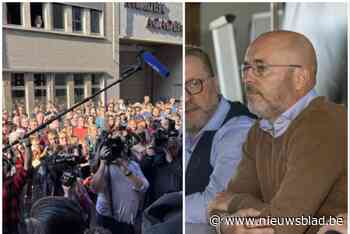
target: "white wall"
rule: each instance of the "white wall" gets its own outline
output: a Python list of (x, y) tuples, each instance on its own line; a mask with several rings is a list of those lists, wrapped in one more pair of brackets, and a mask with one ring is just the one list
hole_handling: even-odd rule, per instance
[(316, 51), (318, 66), (316, 89), (320, 95), (328, 97), (331, 101), (347, 104), (347, 86), (348, 46), (347, 33), (348, 35), (347, 14), (347, 3), (324, 3), (287, 3), (285, 18), (283, 29), (299, 32), (307, 36), (311, 41)]

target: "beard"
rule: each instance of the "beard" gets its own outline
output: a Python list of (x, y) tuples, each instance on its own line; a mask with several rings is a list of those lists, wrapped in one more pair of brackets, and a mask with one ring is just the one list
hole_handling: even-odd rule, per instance
[(186, 103), (186, 131), (189, 135), (193, 136), (195, 135), (202, 129), (212, 116), (217, 106), (215, 105), (214, 107), (207, 110), (204, 109), (199, 106), (192, 104), (188, 103), (187, 105)]
[(259, 104), (253, 100), (251, 100), (248, 96), (247, 99), (247, 106), (250, 112), (257, 116), (259, 118), (264, 118), (265, 115), (264, 115), (266, 107), (264, 102), (261, 104)]
[[(249, 111), (254, 114), (260, 118), (263, 118), (264, 116), (264, 111), (266, 108), (266, 103), (264, 100), (264, 98), (261, 92), (253, 86), (249, 85), (245, 85), (245, 89), (247, 104)], [(260, 98), (260, 103), (259, 101)]]
[(259, 90), (252, 86), (247, 85), (245, 89), (246, 90), (246, 94), (247, 104), (249, 111), (254, 114), (259, 118), (268, 119), (268, 120), (277, 115), (277, 116), (282, 113), (283, 113), (283, 100), (279, 98), (268, 98)]

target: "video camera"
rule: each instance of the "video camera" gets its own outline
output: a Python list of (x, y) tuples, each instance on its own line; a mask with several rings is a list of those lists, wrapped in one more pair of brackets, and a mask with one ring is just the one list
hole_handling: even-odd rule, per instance
[(65, 164), (70, 166), (74, 166), (79, 164), (82, 163), (82, 159), (81, 157), (69, 154), (61, 153), (57, 153), (59, 154), (53, 154), (48, 156), (47, 162), (51, 165), (60, 165)]
[(82, 154), (82, 146), (80, 145), (73, 145), (69, 151), (73, 153), (61, 152), (51, 152), (46, 155), (42, 160), (48, 165), (52, 167), (56, 167), (62, 166), (73, 167), (77, 165), (85, 162), (85, 160)]
[[(102, 131), (102, 132), (97, 140), (94, 155), (94, 157), (98, 156), (98, 159), (106, 160), (108, 164), (112, 162), (118, 158), (123, 157), (125, 153), (126, 147), (125, 143), (124, 143), (120, 137), (109, 137), (109, 136), (108, 132), (104, 131)], [(110, 154), (106, 155), (100, 155), (100, 152), (103, 146), (105, 146), (111, 149)]]
[(82, 153), (82, 145), (74, 145), (68, 150), (68, 154), (66, 151), (50, 152), (45, 156), (41, 160), (40, 158), (42, 170), (45, 171), (44, 175), (50, 175), (53, 180), (56, 181), (62, 180), (61, 176), (66, 172), (73, 173), (77, 175), (81, 174), (81, 169), (79, 165), (85, 163), (86, 161)]
[(178, 132), (175, 128), (175, 121), (168, 119), (169, 123), (169, 128), (167, 129), (159, 128), (154, 135), (154, 138), (153, 147), (157, 153), (157, 151), (161, 151), (162, 148), (166, 147), (169, 141), (170, 140), (177, 137), (178, 136)]

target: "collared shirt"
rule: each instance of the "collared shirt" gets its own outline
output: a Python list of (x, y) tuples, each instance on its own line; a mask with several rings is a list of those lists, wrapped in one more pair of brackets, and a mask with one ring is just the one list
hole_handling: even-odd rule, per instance
[(209, 183), (203, 193), (196, 193), (186, 196), (186, 223), (207, 223), (207, 212), (208, 202), (212, 200), (217, 192), (223, 191), (226, 188), (229, 181), (235, 172), (242, 155), (242, 144), (245, 142), (248, 131), (255, 121), (249, 117), (243, 116), (236, 117), (226, 122), (224, 126), (220, 127), (224, 121), (226, 116), (230, 109), (230, 105), (226, 99), (222, 98), (215, 113), (206, 125), (196, 136), (192, 137), (187, 134), (185, 140), (185, 147), (186, 151), (185, 155), (186, 159), (186, 168), (193, 152), (198, 142), (204, 131), (213, 130), (218, 130), (214, 137), (210, 157), (210, 163), (213, 168)]
[[(138, 177), (143, 181), (143, 185), (140, 189), (136, 189), (135, 187), (128, 177), (125, 176), (121, 171), (118, 166), (112, 164), (108, 167), (110, 167), (110, 176), (111, 186), (113, 197), (114, 219), (120, 222), (131, 224), (134, 224), (138, 212), (142, 204), (143, 198), (149, 186), (149, 183), (143, 174), (139, 165), (139, 164), (131, 160), (128, 164), (128, 168), (134, 175)], [(98, 194), (96, 206), (96, 210), (100, 215), (112, 217), (111, 207), (110, 202), (108, 188), (106, 188), (104, 192)], [(106, 170), (105, 174), (105, 178), (106, 178), (108, 171)]]
[(291, 107), (280, 116), (276, 119), (272, 125), (268, 120), (264, 119), (260, 121), (260, 128), (264, 131), (268, 132), (272, 137), (276, 138), (282, 135), (288, 128), (291, 122), (307, 107), (312, 100), (318, 96), (318, 95), (315, 89), (312, 89), (304, 96), (299, 100)]

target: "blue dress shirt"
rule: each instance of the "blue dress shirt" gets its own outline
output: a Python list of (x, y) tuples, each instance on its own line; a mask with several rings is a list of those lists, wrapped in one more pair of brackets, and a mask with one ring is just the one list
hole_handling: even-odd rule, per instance
[(288, 127), (293, 120), (307, 107), (312, 100), (318, 96), (317, 92), (313, 89), (310, 91), (304, 96), (300, 99), (291, 107), (275, 120), (273, 124), (268, 121), (269, 120), (262, 119), (259, 124), (260, 128), (265, 131), (269, 133), (272, 137), (277, 138), (283, 134), (288, 128)]
[(229, 181), (235, 172), (242, 155), (242, 146), (246, 139), (249, 130), (256, 120), (254, 120), (245, 116), (234, 117), (228, 121), (220, 128), (225, 119), (226, 115), (230, 109), (230, 104), (222, 97), (217, 109), (210, 120), (197, 135), (192, 137), (186, 134), (185, 143), (185, 157), (186, 169), (192, 153), (204, 131), (219, 129), (214, 136), (213, 141), (210, 158), (210, 163), (213, 167), (213, 171), (208, 185), (202, 193), (196, 193), (188, 195), (185, 199), (186, 205), (186, 223), (207, 223), (208, 221), (207, 212), (208, 202), (212, 200), (217, 192), (224, 191)]

